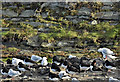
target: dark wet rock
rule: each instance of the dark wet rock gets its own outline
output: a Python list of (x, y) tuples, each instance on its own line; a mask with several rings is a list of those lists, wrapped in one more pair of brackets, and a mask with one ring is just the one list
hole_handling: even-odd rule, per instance
[(70, 47), (64, 47), (60, 49), (57, 50), (60, 51), (67, 51), (68, 52), (75, 51), (77, 49)]
[(41, 68), (40, 74), (43, 75), (48, 74), (50, 72), (50, 68), (43, 68), (42, 70)]

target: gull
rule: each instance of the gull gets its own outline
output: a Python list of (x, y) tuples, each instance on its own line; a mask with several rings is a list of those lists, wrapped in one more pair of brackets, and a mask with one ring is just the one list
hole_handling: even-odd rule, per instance
[(56, 63), (52, 63), (51, 70), (54, 72), (59, 71), (60, 72), (61, 71), (59, 67)]
[(53, 59), (53, 63), (57, 63), (55, 64), (60, 65), (61, 61), (58, 56), (54, 56)]
[(49, 72), (49, 80), (59, 80), (59, 75), (51, 72)]
[(68, 77), (70, 76), (65, 72), (67, 71), (60, 71), (59, 74), (59, 78), (62, 79), (70, 79), (72, 77)]
[(109, 82), (120, 82), (120, 80), (117, 79), (112, 77), (109, 77)]
[(92, 72), (95, 71), (102, 71), (96, 64), (96, 60), (94, 60), (91, 65), (90, 68), (90, 69)]
[(111, 49), (105, 48), (100, 48), (99, 47), (98, 52), (101, 52), (103, 56), (103, 58), (107, 58), (107, 57), (111, 59), (116, 59), (117, 57), (111, 55), (114, 55), (113, 51), (109, 50)]
[(80, 62), (80, 70), (86, 71), (90, 69), (90, 60), (89, 59), (85, 57), (81, 57)]
[(8, 73), (9, 69), (5, 67), (4, 66), (1, 70), (1, 74), (4, 75), (8, 75)]
[(97, 23), (96, 19), (95, 21), (94, 19), (91, 23), (92, 25), (96, 25)]
[(31, 58), (32, 61), (38, 62), (43, 59), (42, 58), (42, 57), (36, 55), (32, 55)]
[(47, 66), (48, 62), (47, 63), (47, 58), (45, 57), (44, 56), (41, 62), (42, 67), (43, 66)]
[(68, 65), (66, 70), (67, 72), (67, 73), (71, 74), (75, 74), (76, 72), (80, 72), (80, 69), (77, 69), (76, 67), (69, 65)]
[(68, 58), (72, 58), (77, 57), (72, 55), (71, 55), (70, 54)]
[(30, 72), (30, 69), (25, 65), (20, 62), (19, 63), (17, 67), (19, 70), (24, 72), (25, 71), (29, 70)]
[(12, 65), (17, 66), (19, 62), (22, 62), (24, 65), (24, 61), (16, 58), (12, 58)]
[(29, 67), (35, 64), (38, 64), (30, 59), (26, 58), (25, 57), (24, 62), (26, 65), (29, 65)]
[(8, 75), (12, 77), (12, 79), (17, 76), (21, 75), (22, 74), (18, 71), (12, 70), (14, 69), (9, 69)]
[(116, 69), (116, 67), (113, 63), (108, 61), (107, 59), (105, 62), (105, 67), (108, 69), (113, 70), (111, 69)]

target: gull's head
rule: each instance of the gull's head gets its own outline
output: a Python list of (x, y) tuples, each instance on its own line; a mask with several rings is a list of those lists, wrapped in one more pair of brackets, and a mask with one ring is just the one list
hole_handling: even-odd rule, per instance
[(99, 48), (98, 51), (98, 52), (102, 52), (103, 50), (103, 48)]
[(43, 57), (43, 60), (47, 60), (47, 58), (45, 57)]
[(16, 60), (18, 58), (12, 58), (12, 60)]

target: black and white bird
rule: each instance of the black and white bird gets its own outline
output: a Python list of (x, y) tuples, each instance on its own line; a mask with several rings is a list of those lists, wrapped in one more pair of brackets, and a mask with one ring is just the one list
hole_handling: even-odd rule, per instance
[(79, 82), (77, 78), (72, 78), (72, 81), (75, 82), (73, 81), (78, 82)]
[(102, 69), (101, 69), (97, 66), (96, 65), (96, 60), (94, 60), (91, 65), (90, 68), (90, 69), (92, 72), (95, 71), (102, 71)]
[(16, 56), (16, 58), (24, 61), (24, 59), (27, 57), (25, 56)]
[(65, 72), (67, 71), (60, 71), (59, 74), (59, 78), (65, 80), (66, 79), (70, 79), (71, 77)]
[(29, 66), (27, 66), (22, 63), (20, 61), (17, 67), (20, 71), (24, 72), (28, 70), (30, 71), (31, 70), (27, 67)]
[(104, 66), (108, 69), (112, 70), (116, 69), (116, 66), (111, 62), (107, 60), (106, 59)]
[(90, 69), (90, 59), (89, 59), (85, 57), (81, 57), (80, 62), (80, 70), (82, 71), (86, 71)]
[(24, 61), (16, 58), (12, 58), (12, 65), (17, 66), (19, 62), (22, 62), (24, 65)]
[(25, 58), (24, 60), (24, 64), (31, 66), (35, 64), (37, 64), (37, 63), (28, 58)]
[(62, 66), (65, 70), (69, 64), (70, 66), (70, 62), (66, 60), (67, 61), (61, 60), (63, 61), (61, 65), (61, 68)]
[(109, 50), (111, 49), (105, 48), (100, 48), (99, 47), (98, 52), (101, 52), (103, 56), (103, 58), (107, 58), (105, 59), (109, 58), (112, 59), (116, 59), (118, 57), (114, 56), (112, 55), (114, 55), (113, 51)]
[(68, 58), (67, 61), (69, 61), (71, 63), (80, 63), (80, 59), (76, 57), (72, 57), (74, 58)]
[(52, 63), (57, 63), (55, 64), (60, 65), (61, 61), (58, 56), (54, 56), (52, 61), (54, 62)]
[(7, 62), (6, 60), (7, 64), (12, 64), (12, 60), (8, 59), (7, 58)]
[(117, 79), (112, 77), (109, 77), (109, 82), (120, 82), (120, 80)]
[(67, 72), (67, 73), (71, 74), (75, 74), (76, 72), (80, 72), (79, 69), (76, 68), (76, 67), (69, 65), (68, 65), (66, 70)]
[(42, 57), (36, 55), (32, 55), (31, 58), (32, 61), (38, 62), (43, 59), (42, 58)]
[(58, 71), (59, 73), (61, 71), (60, 67), (55, 63), (52, 63), (51, 70), (54, 72)]
[(59, 75), (51, 72), (49, 72), (49, 80), (59, 80)]
[(1, 70), (1, 74), (4, 75), (8, 75), (9, 69), (5, 67), (4, 66)]

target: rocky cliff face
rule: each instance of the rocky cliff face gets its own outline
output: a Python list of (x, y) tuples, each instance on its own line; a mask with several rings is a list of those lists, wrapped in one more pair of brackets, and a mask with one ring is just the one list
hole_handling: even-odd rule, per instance
[(72, 3), (58, 2), (42, 2), (36, 3), (30, 2), (20, 3), (12, 2), (8, 2), (6, 3), (2, 3), (3, 8), (2, 9), (2, 14), (3, 28), (2, 26), (3, 34), (3, 42), (7, 41), (5, 40), (12, 41), (18, 41), (16, 42), (21, 44), (19, 45), (29, 46), (33, 48), (47, 48), (53, 50), (72, 52), (81, 52), (80, 48), (81, 49), (88, 47), (90, 47), (90, 49), (94, 47), (102, 47), (116, 45), (118, 46), (120, 42), (119, 39), (120, 30), (119, 27), (120, 15), (119, 2), (103, 2), (105, 3), (97, 2), (76, 2)]

